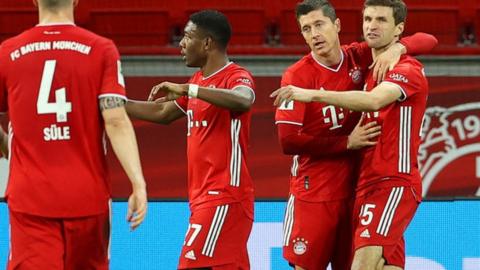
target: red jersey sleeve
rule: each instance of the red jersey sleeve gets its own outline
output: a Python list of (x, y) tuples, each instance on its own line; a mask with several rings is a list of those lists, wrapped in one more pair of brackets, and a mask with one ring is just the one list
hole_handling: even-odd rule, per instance
[(382, 83), (389, 84), (393, 84), (397, 86), (401, 90), (402, 94), (398, 101), (403, 101), (412, 96), (416, 94), (421, 88), (420, 81), (418, 77), (421, 76), (425, 76), (422, 74), (416, 74), (418, 73), (416, 68), (412, 68), (409, 64), (401, 64), (394, 67), (394, 69), (388, 72), (385, 79)]
[(116, 47), (112, 41), (109, 40), (105, 41), (103, 57), (103, 75), (102, 84), (100, 90), (99, 97), (106, 95), (115, 95), (120, 96), (126, 99), (125, 85), (124, 78), (122, 74), (120, 56)]
[[(277, 124), (283, 123), (284, 124), (291, 124), (301, 126), (303, 126), (304, 117), (305, 109), (305, 103), (301, 102), (293, 101), (288, 102), (284, 102), (276, 109), (275, 122)], [(303, 86), (298, 84), (293, 80), (293, 73), (287, 70), (282, 77), (281, 86), (293, 85), (301, 87)]]
[(366, 42), (355, 42), (348, 45), (343, 45), (342, 47), (347, 53), (346, 57), (350, 57), (350, 52), (354, 59), (353, 63), (358, 63), (361, 69), (367, 69), (372, 63), (373, 62), (373, 58), (371, 49)]
[(180, 97), (174, 101), (175, 105), (186, 114), (187, 114), (188, 106), (188, 96), (182, 96)]
[(235, 71), (229, 78), (227, 84), (228, 89), (233, 89), (240, 86), (244, 86), (254, 90), (254, 82), (251, 75), (246, 71)]
[(438, 44), (438, 40), (432, 35), (420, 32), (413, 35), (402, 38), (400, 41), (406, 48), (408, 54), (413, 55), (427, 54), (428, 53)]

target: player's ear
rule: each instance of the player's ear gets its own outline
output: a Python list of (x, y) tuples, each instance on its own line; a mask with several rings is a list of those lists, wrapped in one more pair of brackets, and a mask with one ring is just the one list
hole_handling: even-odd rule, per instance
[(32, 0), (33, 3), (35, 7), (38, 7), (38, 0)]
[(335, 18), (334, 24), (336, 28), (337, 33), (339, 33), (341, 30), (341, 22), (339, 18), (337, 18), (336, 20)]
[(73, 0), (73, 6), (76, 7), (77, 7), (77, 6), (79, 2), (79, 0)]
[(404, 22), (403, 22), (399, 23), (399, 24), (395, 26), (395, 36), (399, 36), (403, 33), (404, 29)]
[(213, 44), (213, 40), (212, 37), (208, 36), (204, 39), (204, 46), (205, 50), (207, 50), (211, 49)]

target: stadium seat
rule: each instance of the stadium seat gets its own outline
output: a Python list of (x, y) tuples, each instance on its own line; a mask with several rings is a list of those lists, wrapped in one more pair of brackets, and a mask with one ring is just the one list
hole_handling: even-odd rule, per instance
[(7, 38), (15, 36), (28, 29), (38, 24), (38, 12), (34, 8), (32, 4), (30, 8), (11, 8), (7, 9), (3, 8), (0, 9), (0, 42)]
[(164, 10), (146, 9), (139, 9), (135, 10), (129, 9), (99, 9), (91, 11), (90, 16), (89, 27), (92, 31), (105, 36), (114, 40), (118, 46), (164, 46), (169, 43), (170, 33), (168, 12)]
[(410, 8), (406, 25), (406, 34), (411, 34), (417, 32), (427, 32), (436, 36), (440, 44), (447, 45), (455, 45), (458, 43), (461, 26), (459, 18), (459, 12), (457, 9), (447, 8)]

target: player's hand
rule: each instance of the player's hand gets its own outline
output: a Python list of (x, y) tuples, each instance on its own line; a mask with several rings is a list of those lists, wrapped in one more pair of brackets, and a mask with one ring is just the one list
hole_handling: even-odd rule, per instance
[(156, 101), (160, 102), (164, 102), (174, 100), (188, 93), (188, 84), (179, 84), (168, 82), (163, 82), (159, 84), (154, 86), (151, 91), (149, 96), (148, 101), (153, 101), (158, 93), (159, 92), (164, 92), (165, 96), (158, 99)]
[(7, 158), (8, 156), (8, 136), (6, 132), (5, 132), (1, 126), (0, 127), (0, 152), (3, 156), (3, 157)]
[(354, 150), (360, 149), (364, 147), (373, 146), (377, 144), (377, 141), (373, 141), (381, 134), (381, 126), (374, 122), (370, 122), (364, 125), (363, 126), (364, 113), (354, 129), (348, 137), (347, 149)]
[(294, 100), (308, 103), (312, 101), (314, 91), (308, 90), (303, 89), (292, 85), (287, 85), (289, 86), (282, 87), (278, 89), (271, 93), (270, 97), (275, 98), (274, 105), (276, 106), (280, 106), (284, 101), (287, 102)]
[(130, 227), (132, 231), (136, 229), (142, 223), (145, 218), (147, 211), (147, 197), (146, 188), (138, 188), (133, 191), (128, 200), (127, 220), (130, 224)]
[(387, 73), (392, 70), (399, 61), (403, 51), (404, 47), (401, 43), (396, 43), (388, 48), (385, 52), (379, 54), (369, 68), (372, 69), (373, 67), (373, 78), (378, 84), (384, 80)]

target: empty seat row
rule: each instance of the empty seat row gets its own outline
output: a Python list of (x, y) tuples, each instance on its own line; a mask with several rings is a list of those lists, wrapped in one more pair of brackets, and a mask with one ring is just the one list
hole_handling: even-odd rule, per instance
[[(225, 13), (232, 24), (233, 34), (231, 42), (232, 46), (303, 46), (304, 42), (296, 21), (294, 9), (297, 0), (280, 0), (276, 1), (262, 0), (176, 0), (174, 6), (171, 1), (147, 0), (93, 0), (89, 1), (81, 1), (76, 10), (77, 24), (114, 40), (119, 47), (149, 47), (176, 46), (181, 36), (183, 26), (192, 12), (207, 8), (215, 8)], [(423, 0), (421, 1), (408, 1), (409, 9), (406, 30), (407, 34), (420, 31), (434, 34), (442, 45), (455, 46), (462, 42), (477, 43), (480, 36), (480, 0)], [(3, 0), (0, 3), (0, 40), (15, 35), (37, 23), (37, 12), (29, 1)], [(332, 0), (341, 21), (341, 38), (344, 43), (361, 40), (362, 35), (361, 19), (362, 0)]]

